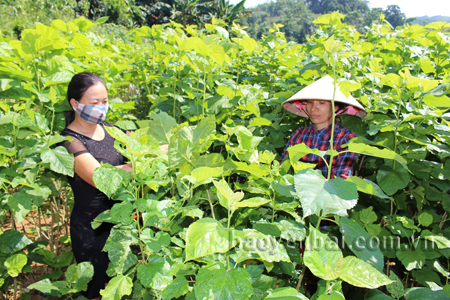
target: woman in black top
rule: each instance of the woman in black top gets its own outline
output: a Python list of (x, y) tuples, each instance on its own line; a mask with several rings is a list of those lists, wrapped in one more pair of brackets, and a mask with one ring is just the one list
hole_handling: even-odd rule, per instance
[[(109, 199), (106, 195), (96, 188), (93, 179), (93, 173), (96, 168), (100, 167), (100, 163), (107, 163), (127, 171), (132, 171), (132, 165), (124, 163), (124, 157), (114, 149), (114, 138), (104, 129), (113, 125), (104, 121), (108, 108), (108, 97), (105, 83), (97, 76), (91, 73), (79, 73), (73, 77), (68, 87), (67, 97), (74, 111), (65, 112), (66, 120), (66, 127), (60, 135), (73, 137), (72, 141), (67, 140), (63, 142), (69, 153), (73, 153), (75, 159), (74, 168), (75, 174), (73, 178), (68, 178), (74, 194), (75, 203), (70, 220), (70, 231), (74, 256), (77, 262), (90, 261), (94, 267), (94, 276), (83, 296), (89, 299), (100, 299), (100, 289), (104, 289), (109, 279), (106, 273), (109, 261), (107, 253), (102, 251), (111, 229), (112, 225), (105, 222), (95, 230), (91, 227), (91, 223), (96, 216), (102, 212), (111, 208), (115, 202)], [(168, 146), (162, 146), (161, 149), (166, 150)]]

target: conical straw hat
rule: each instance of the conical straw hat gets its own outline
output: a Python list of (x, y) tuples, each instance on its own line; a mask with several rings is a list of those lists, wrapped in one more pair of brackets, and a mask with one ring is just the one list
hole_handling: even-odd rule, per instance
[[(309, 117), (304, 110), (298, 108), (298, 101), (316, 100), (328, 101), (332, 101), (334, 88), (333, 79), (331, 76), (327, 75), (323, 77), (307, 86), (282, 103), (282, 107), (286, 110), (302, 117)], [(340, 102), (352, 106), (353, 109), (348, 109), (342, 113), (345, 114), (355, 115), (359, 117), (364, 118), (367, 114), (364, 108), (355, 98), (350, 95), (347, 98), (339, 89), (338, 84), (335, 95), (335, 102)]]

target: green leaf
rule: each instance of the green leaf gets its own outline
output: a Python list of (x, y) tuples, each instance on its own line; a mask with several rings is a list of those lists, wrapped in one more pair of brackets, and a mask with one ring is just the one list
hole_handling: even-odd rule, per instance
[(250, 275), (245, 269), (237, 268), (238, 269), (225, 270), (223, 269), (216, 271), (212, 277), (207, 277), (206, 279), (196, 283), (194, 287), (195, 294), (197, 299), (214, 299), (233, 300), (240, 299), (245, 300), (250, 298), (253, 293), (253, 289)]
[(128, 202), (121, 202), (119, 203), (115, 203), (111, 209), (110, 216), (111, 220), (118, 223), (122, 223), (124, 225), (128, 225), (135, 221), (131, 215), (133, 211), (133, 207), (132, 203)]
[(178, 277), (180, 278), (176, 278), (163, 290), (162, 295), (162, 299), (165, 300), (170, 300), (174, 298), (178, 298), (184, 295), (189, 292), (189, 285), (187, 280), (183, 277)]
[(66, 281), (72, 285), (72, 289), (77, 291), (85, 291), (89, 282), (91, 281), (94, 274), (94, 270), (93, 266), (91, 262), (82, 262), (76, 265), (70, 265), (65, 273)]
[(433, 216), (425, 212), (423, 212), (419, 215), (418, 220), (419, 224), (426, 227), (432, 224), (433, 220)]
[(8, 274), (13, 277), (17, 277), (27, 263), (28, 259), (26, 255), (23, 253), (17, 253), (10, 256), (5, 260), (4, 264), (7, 269)]
[(394, 282), (386, 286), (387, 289), (390, 294), (397, 299), (398, 299), (404, 296), (405, 290), (404, 292), (404, 287), (402, 282), (396, 275), (393, 271), (390, 271), (390, 273), (389, 278)]
[(186, 239), (186, 261), (192, 260), (212, 254), (217, 253), (225, 253), (237, 245), (238, 241), (234, 235), (234, 231), (223, 227), (218, 221), (210, 218), (203, 218), (191, 224), (187, 230)]
[(340, 271), (344, 262), (342, 253), (337, 244), (331, 240), (328, 236), (315, 229), (314, 227), (310, 226), (310, 233), (306, 240), (305, 250), (303, 259), (305, 264), (311, 271), (314, 275), (328, 281), (335, 280), (339, 277)]
[(16, 193), (11, 197), (7, 198), (8, 199), (7, 203), (10, 209), (17, 221), (17, 222), (22, 223), (24, 220), (26, 216), (32, 209), (32, 200), (31, 202), (32, 197), (27, 193), (26, 194), (25, 189), (21, 189), (20, 191)]
[(242, 192), (238, 192), (234, 193), (232, 189), (229, 186), (227, 182), (223, 179), (219, 181), (213, 181), (213, 183), (217, 189), (219, 193), (218, 196), (219, 196), (220, 204), (226, 208), (229, 209), (233, 206), (238, 202), (244, 197), (244, 193)]
[(410, 288), (405, 291), (406, 300), (425, 300), (423, 299), (430, 300), (446, 300), (450, 299), (450, 296), (446, 294), (443, 290), (437, 291), (432, 291), (431, 289), (427, 288), (422, 288), (418, 287), (416, 288)]
[(293, 300), (300, 299), (305, 300), (309, 299), (295, 289), (291, 287), (281, 287), (283, 288), (278, 288), (269, 293), (269, 295), (265, 298), (263, 299), (269, 299), (288, 300)]
[(162, 112), (157, 114), (153, 113), (150, 118), (151, 118), (148, 129), (149, 134), (153, 135), (160, 143), (165, 144), (169, 144), (171, 139), (172, 134), (172, 129), (176, 127), (177, 125), (176, 121), (170, 116), (166, 112)]
[(192, 147), (188, 141), (184, 139), (180, 138), (172, 140), (169, 146), (169, 164), (171, 168), (174, 168), (181, 165), (185, 163), (191, 163), (192, 149)]
[(254, 197), (252, 198), (233, 203), (232, 206), (237, 207), (258, 207), (268, 203), (272, 201), (271, 200), (260, 197)]
[(303, 218), (313, 214), (319, 214), (323, 216), (334, 214), (341, 216), (347, 216), (347, 210), (352, 208), (357, 204), (358, 195), (356, 185), (341, 178), (337, 178), (329, 180), (324, 178), (320, 170), (307, 169), (299, 172), (294, 176), (296, 195), (300, 200), (303, 211)]
[(321, 152), (318, 149), (314, 148), (310, 148), (303, 143), (301, 143), (290, 147), (287, 149), (291, 163), (291, 164), (299, 160), (303, 157), (308, 154), (312, 154), (317, 155), (321, 157), (323, 156)]
[(195, 178), (197, 182), (194, 187), (211, 182), (213, 178), (221, 177), (224, 174), (223, 167), (210, 168), (212, 167), (200, 167), (193, 170), (190, 175)]
[(290, 259), (283, 245), (277, 242), (276, 239), (271, 236), (265, 235), (255, 230), (249, 229), (244, 229), (242, 237), (240, 239), (239, 249), (236, 251), (237, 255), (236, 262), (240, 262), (246, 260), (247, 257), (255, 258), (249, 254), (255, 254), (264, 261), (269, 262), (279, 262), (281, 261), (290, 262)]
[(28, 245), (32, 244), (32, 241), (30, 240), (24, 235), (17, 231), (10, 229), (5, 231), (0, 235), (0, 252), (4, 254), (12, 254), (23, 249), (24, 248)]
[(373, 207), (371, 206), (367, 208), (360, 211), (359, 214), (360, 220), (365, 224), (369, 224), (373, 223), (377, 221), (377, 216), (375, 212), (373, 212)]
[(410, 271), (413, 269), (421, 269), (423, 266), (425, 262), (426, 257), (424, 253), (420, 250), (414, 249), (408, 249), (404, 250), (397, 250), (396, 253), (397, 258), (401, 261), (406, 269), (406, 270)]
[(97, 188), (104, 193), (110, 198), (120, 187), (127, 184), (130, 180), (130, 175), (125, 171), (116, 167), (109, 165), (103, 165), (102, 167), (95, 169), (93, 176), (93, 180)]
[(385, 199), (390, 197), (387, 196), (378, 185), (371, 181), (367, 179), (363, 179), (356, 176), (351, 176), (346, 179), (346, 181), (352, 182), (356, 184), (358, 191), (375, 196)]
[(133, 252), (130, 246), (138, 243), (138, 240), (134, 233), (129, 229), (117, 229), (113, 228), (107, 240), (103, 250), (108, 252), (108, 256), (112, 264), (114, 269), (117, 274), (123, 274), (137, 262), (137, 256)]
[(378, 271), (382, 272), (384, 265), (384, 257), (379, 247), (379, 240), (374, 240), (372, 236), (364, 230), (365, 229), (352, 220), (343, 217), (339, 219), (340, 223), (340, 230), (349, 249), (360, 259), (366, 262), (375, 267)]
[(165, 232), (158, 232), (155, 236), (150, 228), (145, 228), (142, 232), (140, 236), (141, 241), (145, 244), (148, 249), (153, 252), (157, 252), (161, 250), (163, 246), (169, 246), (171, 241), (170, 236), (170, 235)]
[(120, 300), (121, 300), (123, 296), (131, 294), (133, 285), (132, 279), (130, 277), (123, 275), (120, 275), (113, 277), (109, 282), (105, 289), (101, 290), (100, 289), (100, 293), (105, 299)]
[(377, 175), (376, 174), (377, 181), (379, 185), (387, 195), (392, 195), (399, 190), (405, 188), (408, 184), (410, 180), (410, 176), (407, 170), (403, 167), (396, 165), (395, 169), (385, 164), (378, 168)]
[(69, 154), (64, 146), (59, 146), (54, 149), (46, 149), (41, 152), (41, 160), (45, 163), (49, 163), (51, 170), (61, 174), (66, 175), (73, 177), (74, 175), (74, 160), (73, 155)]
[(346, 282), (358, 287), (373, 289), (385, 285), (392, 283), (392, 281), (384, 274), (378, 271), (371, 265), (355, 257), (349, 256), (344, 258), (344, 261), (342, 265), (342, 269), (339, 277)]
[(293, 220), (282, 220), (277, 223), (273, 223), (277, 225), (281, 232), (281, 237), (287, 240), (288, 241), (302, 241), (305, 239), (306, 233), (306, 229), (303, 224), (297, 222)]
[(70, 41), (71, 43), (74, 47), (86, 52), (92, 50), (91, 44), (88, 38), (84, 35), (80, 33), (76, 32), (73, 35), (71, 40)]
[(362, 143), (357, 139), (352, 139), (348, 145), (348, 151), (351, 152), (377, 157), (394, 160), (398, 162), (407, 170), (406, 160), (401, 156), (395, 152), (389, 149), (382, 149)]
[(209, 117), (203, 118), (195, 128), (193, 132), (192, 146), (194, 150), (195, 150), (202, 146), (205, 142), (205, 141), (209, 139), (210, 135), (214, 133), (216, 128), (216, 123), (214, 115), (210, 115)]
[(139, 264), (137, 271), (137, 276), (143, 286), (154, 289), (158, 290), (162, 290), (167, 287), (173, 278), (169, 272), (170, 266), (168, 262), (162, 257), (158, 255), (154, 254), (149, 257), (148, 264)]
[(429, 230), (423, 230), (421, 233), (421, 237), (422, 237), (432, 242), (436, 243), (436, 244), (438, 247), (438, 249), (443, 249), (450, 248), (450, 240), (445, 237), (441, 235), (432, 234)]
[(29, 289), (35, 289), (47, 294), (57, 297), (63, 296), (62, 295), (62, 294), (57, 286), (50, 281), (48, 278), (32, 284), (27, 287)]
[(429, 285), (426, 283), (431, 282), (436, 283), (440, 285), (441, 284), (441, 280), (438, 274), (435, 272), (430, 268), (426, 266), (425, 265), (422, 269), (418, 270), (412, 270), (412, 275), (418, 283), (424, 286), (425, 286)]

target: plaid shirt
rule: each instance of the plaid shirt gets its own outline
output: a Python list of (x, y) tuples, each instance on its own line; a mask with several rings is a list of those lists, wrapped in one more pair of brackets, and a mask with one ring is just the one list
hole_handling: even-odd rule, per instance
[[(288, 154), (287, 148), (296, 144), (305, 143), (310, 148), (315, 148), (321, 151), (325, 151), (330, 149), (331, 125), (321, 130), (316, 131), (313, 124), (308, 127), (301, 127), (292, 134), (287, 143), (285, 150), (280, 159), (281, 163)], [(357, 154), (352, 152), (347, 152), (336, 156), (334, 155), (331, 173), (331, 178), (338, 176), (344, 178), (346, 178), (353, 175), (353, 167), (357, 158)], [(340, 151), (344, 150), (340, 147), (356, 136), (353, 132), (343, 127), (336, 123), (335, 125), (334, 138), (334, 150)], [(325, 163), (319, 156), (313, 154), (309, 154), (300, 159), (301, 161), (311, 163), (317, 164), (315, 168), (321, 170), (324, 177), (327, 177), (328, 171), (327, 165)], [(325, 158), (329, 163), (330, 156), (326, 154)]]

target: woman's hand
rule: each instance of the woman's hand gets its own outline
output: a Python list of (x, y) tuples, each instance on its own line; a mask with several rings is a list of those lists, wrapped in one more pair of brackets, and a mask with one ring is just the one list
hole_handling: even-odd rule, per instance
[(116, 167), (119, 168), (123, 170), (128, 172), (132, 172), (133, 170), (132, 164), (122, 164), (124, 165), (120, 165)]
[(159, 146), (160, 150), (161, 150), (166, 153), (167, 156), (168, 154), (168, 146), (170, 145), (166, 144), (163, 144), (165, 145), (161, 145)]

